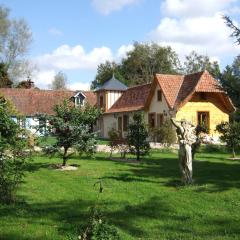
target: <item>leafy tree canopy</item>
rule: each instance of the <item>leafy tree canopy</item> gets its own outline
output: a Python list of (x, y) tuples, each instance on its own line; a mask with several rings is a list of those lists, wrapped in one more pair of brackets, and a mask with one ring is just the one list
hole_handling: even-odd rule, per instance
[(51, 89), (54, 90), (62, 90), (67, 89), (67, 82), (68, 80), (66, 74), (60, 71), (60, 72), (57, 73), (54, 77), (54, 79), (51, 85), (50, 86)]
[(22, 138), (24, 131), (19, 128), (18, 124), (13, 121), (10, 114), (12, 112), (12, 108), (10, 107), (10, 103), (6, 101), (3, 97), (0, 97), (0, 187), (0, 202), (9, 203), (15, 200), (15, 193), (18, 186), (21, 182), (24, 174), (24, 167), (26, 163), (26, 158), (28, 155), (25, 149), (27, 147), (27, 143), (26, 138)]
[(7, 70), (7, 68), (6, 63), (5, 65), (2, 61), (0, 64), (0, 88), (8, 88), (12, 87), (13, 82), (10, 80)]
[(232, 149), (232, 154), (235, 159), (236, 155), (235, 152), (236, 148), (240, 146), (240, 122), (234, 122), (230, 123), (226, 122), (220, 123), (222, 124), (217, 125), (216, 130), (221, 134), (220, 139), (224, 142), (226, 143), (228, 148)]
[(177, 54), (169, 47), (162, 47), (155, 43), (148, 44), (148, 43), (141, 44), (136, 42), (132, 51), (129, 51), (126, 58), (122, 60), (121, 69), (122, 75), (126, 81), (130, 86), (135, 85), (147, 83), (151, 82), (155, 73), (161, 73), (172, 74), (177, 73), (180, 69), (180, 63)]
[(29, 61), (25, 59), (27, 53), (31, 44), (32, 40), (32, 34), (30, 29), (28, 25), (24, 19), (9, 19), (9, 9), (5, 8), (6, 7), (0, 5), (0, 61), (4, 63), (6, 67), (9, 77), (12, 81), (16, 81), (20, 79), (25, 78), (32, 70)]
[(114, 62), (106, 61), (105, 63), (101, 63), (98, 67), (97, 70), (97, 74), (94, 80), (91, 85), (91, 89), (95, 89), (100, 85), (104, 84), (107, 80), (111, 79), (113, 75), (114, 74), (116, 78), (124, 83), (126, 82), (121, 74), (121, 72), (120, 65)]
[[(85, 153), (91, 155), (95, 152), (96, 142), (96, 136), (92, 129), (93, 124), (95, 123), (100, 114), (99, 110), (94, 107), (87, 105), (84, 107), (74, 107), (66, 101), (63, 102), (65, 103), (55, 106), (55, 115), (51, 116), (43, 115), (39, 116), (39, 122), (43, 124), (40, 126), (40, 130), (47, 130), (47, 133), (54, 135), (56, 138), (56, 143), (46, 148), (47, 153), (54, 153), (58, 152), (62, 155), (63, 161), (63, 166), (65, 166), (69, 157), (73, 152), (69, 154), (70, 148), (77, 151), (80, 153)], [(61, 150), (63, 147), (63, 153)]]
[(107, 62), (98, 66), (97, 74), (95, 79), (92, 83), (92, 88), (96, 88), (97, 84), (102, 84), (106, 81), (111, 78), (113, 73), (117, 79), (123, 82), (127, 85), (130, 86), (147, 83), (151, 82), (155, 73), (167, 73), (172, 74), (177, 73), (180, 69), (180, 63), (177, 54), (169, 47), (162, 47), (157, 44), (153, 43), (140, 43), (136, 42), (133, 49), (127, 53), (127, 55), (118, 65), (114, 62)]
[(185, 60), (183, 69), (185, 74), (189, 74), (197, 72), (206, 70), (216, 78), (218, 78), (220, 73), (220, 69), (219, 65), (217, 61), (212, 62), (208, 56), (199, 54), (197, 52), (193, 51), (190, 54), (185, 57)]

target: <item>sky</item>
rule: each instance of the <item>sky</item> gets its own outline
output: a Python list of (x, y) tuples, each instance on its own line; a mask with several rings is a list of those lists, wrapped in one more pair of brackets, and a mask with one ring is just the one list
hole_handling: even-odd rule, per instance
[(171, 46), (179, 55), (181, 61), (193, 50), (201, 54), (207, 55), (213, 60), (217, 60), (223, 69), (227, 64), (231, 64), (235, 56), (239, 54), (240, 49), (229, 36), (231, 32), (222, 19), (222, 15), (229, 15), (236, 23), (240, 22), (239, 16), (240, 10), (240, 0), (67, 0), (0, 0), (0, 4), (11, 9), (10, 18), (24, 18), (31, 28), (34, 40), (29, 51), (28, 56), (37, 67), (32, 79), (39, 88), (48, 88), (56, 73), (60, 71), (66, 73), (68, 80), (68, 88), (75, 90), (86, 90), (90, 88), (91, 81), (96, 77), (97, 66), (107, 60), (119, 62), (126, 56), (126, 52), (131, 50), (135, 41), (142, 42), (155, 42), (162, 46)]

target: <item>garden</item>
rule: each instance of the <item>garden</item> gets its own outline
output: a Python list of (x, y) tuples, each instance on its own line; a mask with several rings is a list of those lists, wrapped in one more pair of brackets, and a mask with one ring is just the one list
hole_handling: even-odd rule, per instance
[[(49, 158), (40, 154), (33, 157), (32, 161), (25, 170), (25, 177), (17, 193), (17, 201), (12, 205), (0, 205), (0, 229), (1, 239), (17, 240), (38, 239), (78, 239), (82, 227), (86, 226), (91, 213), (90, 209), (97, 205), (103, 216), (118, 232), (121, 239), (239, 239), (240, 233), (239, 225), (240, 219), (239, 213), (240, 209), (240, 181), (239, 177), (240, 167), (240, 161), (226, 160), (230, 153), (223, 153), (218, 149), (212, 149), (213, 153), (207, 153), (203, 148), (202, 153), (198, 153), (194, 162), (194, 184), (190, 186), (183, 186), (180, 181), (180, 175), (178, 165), (177, 154), (152, 150), (149, 156), (144, 157), (140, 163), (132, 163), (109, 160), (107, 153), (97, 153), (94, 158), (73, 156), (69, 159), (69, 163), (79, 166), (77, 171), (61, 171), (53, 169), (52, 166), (62, 161), (59, 157)], [(99, 179), (102, 185), (102, 193), (99, 194)]]
[[(110, 157), (108, 152), (96, 152), (97, 144), (106, 143), (115, 148), (110, 142), (96, 139), (96, 135), (92, 130), (92, 124), (99, 115), (99, 111), (89, 106), (82, 108), (73, 108), (65, 102), (55, 107), (56, 114), (51, 116), (41, 115), (38, 130), (52, 135), (44, 142), (44, 138), (39, 138), (42, 150), (38, 153), (34, 151), (35, 140), (30, 136), (10, 118), (11, 110), (11, 103), (0, 97), (0, 114), (1, 118), (0, 133), (0, 185), (0, 239), (8, 240), (53, 239), (111, 240), (126, 239), (164, 239), (168, 240), (183, 239), (218, 239), (239, 239), (240, 205), (239, 180), (240, 164), (238, 158), (229, 159), (230, 153), (228, 149), (223, 146), (210, 145), (198, 146), (198, 153), (194, 152), (193, 171), (193, 181), (189, 182), (181, 180), (177, 150), (166, 148), (151, 151), (147, 136), (147, 129), (141, 114), (135, 114), (132, 121), (129, 125), (129, 132), (127, 138), (129, 149), (122, 159), (122, 152), (112, 152)], [(238, 154), (239, 141), (231, 141), (238, 138), (237, 132), (239, 125), (234, 128), (225, 124), (220, 127), (229, 142), (230, 149), (234, 147), (234, 154)]]

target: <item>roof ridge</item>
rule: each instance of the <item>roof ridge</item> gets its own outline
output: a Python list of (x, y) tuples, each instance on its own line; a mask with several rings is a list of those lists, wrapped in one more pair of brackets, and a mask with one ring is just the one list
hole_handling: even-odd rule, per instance
[(0, 88), (0, 93), (1, 91), (1, 90), (16, 91), (21, 91), (36, 92), (71, 92), (73, 93), (77, 91), (84, 91), (82, 90), (74, 90), (64, 89), (66, 90), (62, 89), (57, 90), (45, 89), (34, 89), (30, 88), (32, 89), (22, 88)]
[(173, 109), (175, 107), (177, 98), (178, 98), (179, 94), (180, 91), (184, 81), (185, 75), (182, 75), (181, 83), (176, 95), (173, 106)]

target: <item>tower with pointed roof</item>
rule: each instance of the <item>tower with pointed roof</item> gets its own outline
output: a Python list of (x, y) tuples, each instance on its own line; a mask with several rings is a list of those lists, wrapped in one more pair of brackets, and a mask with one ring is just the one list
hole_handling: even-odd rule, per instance
[(102, 85), (95, 90), (97, 97), (97, 106), (105, 112), (112, 107), (113, 104), (119, 99), (123, 92), (127, 90), (127, 86), (114, 77), (114, 73), (112, 77), (112, 78), (108, 80)]

